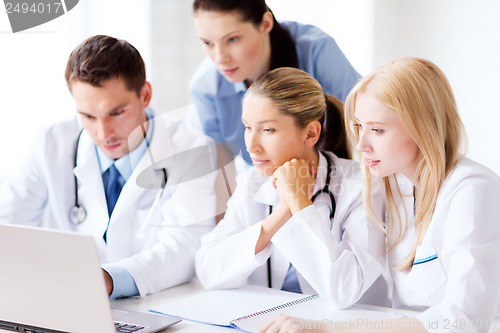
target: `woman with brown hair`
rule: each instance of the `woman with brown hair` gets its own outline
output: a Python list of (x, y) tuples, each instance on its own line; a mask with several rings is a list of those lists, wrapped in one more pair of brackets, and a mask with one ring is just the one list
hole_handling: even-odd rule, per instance
[[(351, 159), (343, 122), (343, 105), (338, 99), (324, 94), (321, 85), (306, 72), (293, 68), (279, 68), (264, 74), (251, 85), (244, 98), (242, 120), (245, 126), (245, 139), (247, 148), (254, 165), (250, 170), (239, 177), (235, 193), (230, 198), (225, 216), (212, 232), (204, 237), (196, 258), (196, 270), (203, 287), (210, 289), (239, 288), (249, 283), (295, 292), (318, 293), (339, 308), (348, 307), (357, 302), (379, 277), (385, 265), (384, 232), (366, 213), (362, 204), (359, 166)], [(382, 304), (388, 295), (382, 280), (377, 288), (363, 302)], [(380, 215), (383, 208), (381, 195), (375, 195), (372, 200), (375, 204), (374, 210)]]
[(194, 20), (197, 33), (207, 57), (199, 67), (189, 83), (192, 100), (197, 112), (192, 114), (192, 123), (200, 123), (204, 132), (218, 142), (232, 143), (238, 147), (246, 163), (252, 163), (244, 144), (244, 128), (241, 122), (242, 100), (249, 85), (265, 72), (281, 67), (292, 67), (301, 69), (308, 73), (320, 83), (326, 93), (344, 101), (347, 94), (360, 77), (341, 51), (333, 38), (316, 27), (290, 21), (278, 22), (264, 0), (195, 0), (193, 4)]

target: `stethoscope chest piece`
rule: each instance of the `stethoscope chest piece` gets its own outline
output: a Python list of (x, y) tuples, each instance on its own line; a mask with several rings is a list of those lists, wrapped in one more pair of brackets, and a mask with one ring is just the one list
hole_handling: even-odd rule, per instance
[(87, 214), (85, 209), (83, 206), (79, 205), (80, 206), (74, 206), (70, 209), (69, 214), (69, 218), (72, 223), (76, 225), (80, 224), (86, 220)]

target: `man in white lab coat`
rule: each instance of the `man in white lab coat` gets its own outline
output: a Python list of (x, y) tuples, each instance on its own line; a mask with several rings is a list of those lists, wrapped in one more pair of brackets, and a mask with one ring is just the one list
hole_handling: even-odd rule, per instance
[(213, 190), (215, 174), (210, 172), (213, 158), (208, 149), (211, 143), (204, 135), (187, 128), (175, 120), (154, 114), (148, 107), (152, 93), (151, 84), (146, 81), (144, 63), (138, 51), (125, 41), (106, 36), (94, 36), (84, 41), (70, 54), (65, 75), (68, 86), (76, 102), (78, 117), (50, 126), (43, 131), (28, 159), (19, 170), (19, 176), (4, 186), (0, 195), (0, 222), (30, 225), (42, 225), (49, 228), (79, 232), (94, 236), (101, 261), (110, 298), (149, 294), (190, 280), (194, 273), (194, 256), (201, 236), (213, 227), (215, 201)]

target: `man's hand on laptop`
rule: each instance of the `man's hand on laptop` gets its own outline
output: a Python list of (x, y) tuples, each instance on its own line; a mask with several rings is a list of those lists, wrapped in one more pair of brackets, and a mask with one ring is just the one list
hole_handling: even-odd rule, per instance
[(111, 276), (107, 271), (103, 269), (103, 273), (106, 287), (108, 294), (108, 296), (111, 295), (111, 294), (113, 290), (113, 281)]

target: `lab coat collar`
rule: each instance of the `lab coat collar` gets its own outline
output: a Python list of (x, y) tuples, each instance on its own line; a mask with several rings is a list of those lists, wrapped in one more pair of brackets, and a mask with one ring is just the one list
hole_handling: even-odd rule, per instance
[(278, 206), (280, 201), (279, 197), (278, 192), (274, 187), (272, 183), (272, 178), (267, 176), (267, 180), (263, 182), (263, 183), (258, 189), (252, 197), (253, 200), (262, 204), (272, 206)]
[[(328, 166), (327, 161), (323, 154), (322, 153), (318, 151), (319, 159), (317, 172), (316, 179), (316, 184), (314, 188), (314, 193), (315, 193), (324, 187), (326, 182), (326, 178), (328, 170)], [(333, 158), (331, 155), (330, 157), (333, 169), (335, 167), (335, 163)], [(331, 179), (330, 184), (330, 188), (334, 181), (334, 180), (335, 179)], [(333, 178), (333, 174), (332, 177)]]
[(172, 129), (167, 126), (165, 122), (159, 120), (160, 115), (153, 114), (154, 117), (159, 121), (155, 121), (149, 149), (145, 153), (132, 173), (131, 179), (135, 183), (138, 176), (147, 168), (149, 168), (154, 164), (154, 170), (162, 170), (162, 160), (177, 153), (172, 145), (171, 139), (170, 137)]

